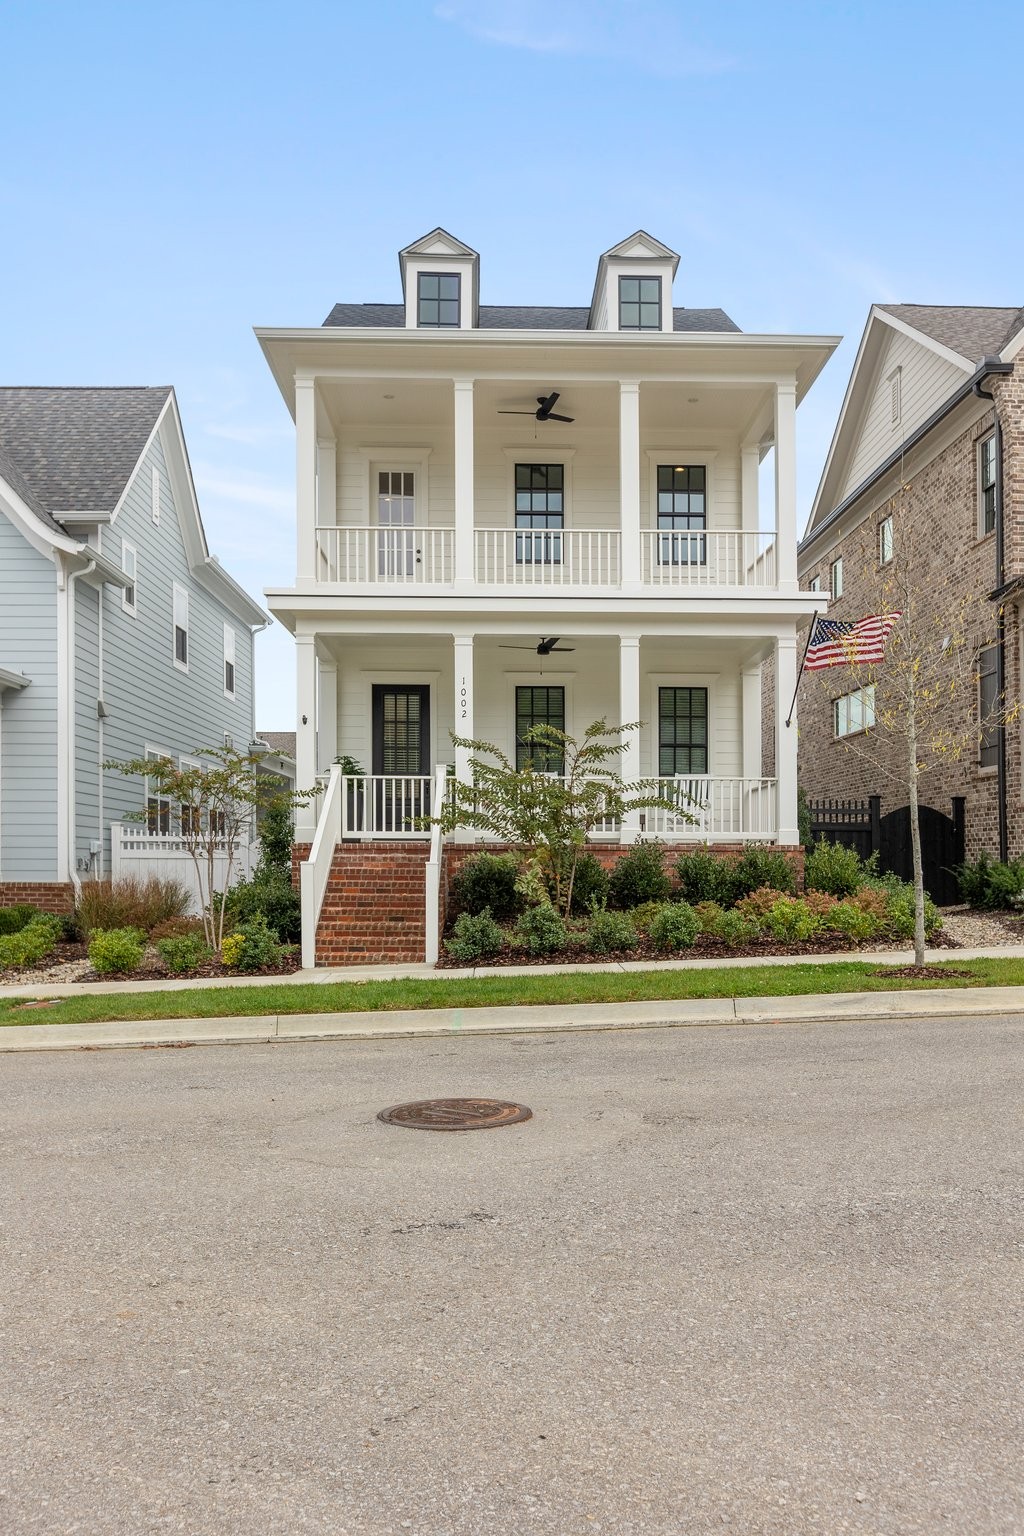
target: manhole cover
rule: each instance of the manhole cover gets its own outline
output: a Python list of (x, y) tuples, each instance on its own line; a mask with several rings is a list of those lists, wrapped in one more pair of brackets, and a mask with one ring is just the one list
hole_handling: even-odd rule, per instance
[(525, 1121), (533, 1116), (529, 1107), (509, 1102), (477, 1098), (445, 1098), (391, 1106), (379, 1112), (378, 1119), (391, 1125), (433, 1131), (463, 1131), (494, 1128)]

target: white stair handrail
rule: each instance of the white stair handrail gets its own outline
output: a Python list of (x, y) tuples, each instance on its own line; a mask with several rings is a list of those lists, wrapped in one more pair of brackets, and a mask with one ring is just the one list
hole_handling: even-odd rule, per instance
[(341, 836), (342, 776), (341, 764), (334, 764), (331, 768), (328, 783), (309, 856), (299, 867), (301, 911), (301, 956), (303, 968), (314, 969), (316, 962), (316, 932), (333, 862), (334, 852)]
[(425, 869), (425, 962), (432, 965), (437, 963), (439, 956), (440, 883), (443, 836), (439, 819), (442, 813), (447, 792), (448, 774), (447, 765), (437, 765), (433, 788), (432, 823), (429, 856)]

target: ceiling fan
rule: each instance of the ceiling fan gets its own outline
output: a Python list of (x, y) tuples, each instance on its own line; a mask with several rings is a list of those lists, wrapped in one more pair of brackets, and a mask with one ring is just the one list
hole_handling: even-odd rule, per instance
[(538, 656), (546, 656), (555, 651), (562, 652), (573, 652), (575, 647), (563, 647), (557, 644), (560, 637), (554, 637), (542, 638), (535, 648), (531, 646), (500, 645), (499, 648), (522, 650), (535, 650)]
[(536, 420), (541, 422), (552, 420), (568, 423), (572, 423), (575, 419), (555, 412), (553, 408), (559, 397), (559, 392), (552, 391), (547, 397), (537, 397), (539, 409), (535, 411), (527, 410), (499, 409), (499, 414), (516, 414), (534, 416)]

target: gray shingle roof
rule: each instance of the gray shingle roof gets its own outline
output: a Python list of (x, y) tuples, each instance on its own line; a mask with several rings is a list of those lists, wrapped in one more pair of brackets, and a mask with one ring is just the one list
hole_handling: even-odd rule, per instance
[(257, 731), (257, 737), (266, 743), (278, 755), (294, 759), (296, 754), (296, 732)]
[(54, 515), (64, 511), (113, 511), (172, 390), (166, 386), (109, 388), (0, 387), (0, 472), (48, 525), (60, 532)]
[[(590, 312), (589, 307), (527, 306), (480, 306), (479, 325), (481, 329), (514, 330), (586, 330)], [(337, 303), (323, 322), (325, 327), (405, 328), (405, 308), (401, 304)], [(678, 332), (735, 332), (740, 329), (720, 308), (700, 309), (674, 308), (674, 329)]]
[(1024, 308), (937, 306), (907, 304), (877, 305), (880, 311), (891, 315), (973, 362), (980, 362), (983, 357), (999, 353), (1009, 340), (1024, 324)]

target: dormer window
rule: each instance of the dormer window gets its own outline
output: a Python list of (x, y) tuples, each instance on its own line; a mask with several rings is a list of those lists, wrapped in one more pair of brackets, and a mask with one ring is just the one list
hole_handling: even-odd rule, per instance
[(619, 331), (662, 330), (661, 277), (637, 277), (619, 276)]
[(417, 323), (420, 328), (459, 328), (461, 323), (461, 278), (459, 273), (438, 273), (420, 271), (418, 275), (417, 298)]

